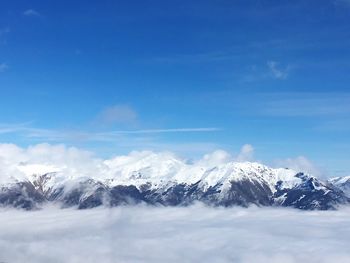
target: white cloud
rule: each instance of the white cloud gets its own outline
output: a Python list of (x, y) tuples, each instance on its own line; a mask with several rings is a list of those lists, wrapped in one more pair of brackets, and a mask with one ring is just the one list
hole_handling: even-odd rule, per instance
[(201, 156), (205, 153), (216, 151), (216, 150), (221, 148), (219, 144), (208, 142), (203, 141), (195, 142), (179, 142), (173, 141), (165, 142), (161, 142), (154, 139), (145, 137), (143, 138), (138, 138), (134, 139), (131, 137), (127, 140), (122, 141), (124, 142), (119, 143), (119, 147), (123, 148), (125, 150), (130, 151), (130, 149), (135, 150), (135, 149), (139, 150), (143, 150), (145, 149), (157, 152), (169, 150), (188, 158), (197, 158)]
[(253, 146), (249, 144), (244, 144), (246, 145), (243, 145), (240, 151), (240, 152), (236, 158), (236, 160), (240, 162), (249, 161), (253, 161), (254, 153), (254, 148)]
[(7, 70), (9, 67), (6, 63), (0, 63), (0, 73), (1, 73)]
[(325, 176), (326, 172), (321, 169), (322, 168), (316, 166), (315, 164), (305, 157), (303, 156), (299, 156), (295, 158), (289, 158), (281, 160), (281, 159), (275, 161), (275, 165), (278, 167), (284, 167), (292, 169), (296, 171), (304, 172), (313, 175), (317, 177), (321, 177)]
[(274, 78), (279, 79), (286, 79), (288, 77), (289, 73), (289, 66), (288, 66), (284, 69), (283, 69), (279, 67), (279, 63), (275, 61), (268, 61), (267, 63), (268, 69), (269, 67), (270, 72)]
[(104, 124), (112, 125), (113, 124), (133, 124), (133, 125), (137, 122), (138, 118), (138, 115), (136, 111), (131, 107), (127, 105), (114, 105), (103, 110), (99, 115), (97, 119), (97, 121), (101, 122)]
[(197, 205), (185, 208), (125, 207), (110, 209), (93, 209), (81, 211), (69, 209), (56, 209), (48, 208), (41, 211), (26, 212), (15, 210), (2, 210), (0, 220), (0, 261), (7, 262), (107, 262), (204, 262), (238, 262), (242, 263), (255, 262), (289, 262), (293, 263), (306, 261), (310, 263), (336, 262), (343, 263), (350, 261), (350, 253), (348, 247), (350, 240), (350, 218), (348, 209), (336, 211), (299, 211), (290, 209), (240, 208), (210, 208)]
[(202, 159), (197, 163), (200, 165), (202, 165), (211, 167), (226, 163), (233, 160), (232, 156), (227, 152), (222, 150), (217, 150), (213, 152), (208, 154), (205, 154)]
[(23, 14), (23, 15), (28, 16), (41, 16), (39, 12), (33, 9), (28, 9), (24, 11)]
[[(49, 167), (56, 167), (58, 168), (53, 170), (59, 170), (68, 176), (80, 174), (82, 176), (94, 176), (103, 172), (103, 161), (95, 157), (91, 152), (72, 147), (68, 147), (62, 144), (56, 145), (52, 145), (44, 143), (31, 146), (24, 148), (19, 147), (13, 144), (0, 144), (0, 182), (4, 182), (8, 180), (12, 177), (21, 178), (24, 176), (22, 166), (26, 166)], [(43, 172), (45, 173), (50, 172), (54, 172), (49, 170), (41, 171), (36, 170), (32, 173)]]
[[(210, 168), (234, 161), (239, 162), (254, 161), (254, 149), (252, 145), (247, 144), (242, 147), (240, 152), (237, 156), (233, 156), (227, 152), (222, 150), (217, 150), (207, 154), (200, 158), (189, 162), (184, 159), (179, 157), (172, 152), (165, 151), (164, 146), (156, 152), (143, 150), (133, 151), (126, 155), (117, 155), (111, 154), (112, 158), (100, 158), (92, 152), (74, 147), (69, 147), (62, 144), (53, 145), (45, 143), (23, 148), (13, 144), (0, 144), (0, 183), (9, 181), (12, 177), (25, 178), (25, 171), (32, 173), (44, 173), (56, 171), (60, 171), (66, 178), (73, 177), (71, 178), (87, 177), (100, 179), (112, 178), (119, 170), (124, 169), (121, 165), (116, 171), (115, 166), (115, 160), (129, 160), (128, 165), (125, 169), (133, 169), (134, 164), (140, 169), (140, 167), (145, 167), (154, 161), (154, 168), (157, 169), (167, 163), (176, 163), (176, 169), (172, 170), (171, 177), (186, 171), (190, 174), (192, 170), (201, 167)], [(300, 156), (295, 158), (290, 158), (274, 161), (274, 167), (287, 167), (298, 172), (305, 172), (318, 177), (326, 177), (328, 174), (305, 157)], [(174, 153), (189, 154), (178, 150)], [(197, 147), (192, 145), (190, 148)], [(159, 170), (163, 172), (167, 170)], [(139, 162), (141, 158), (143, 161)]]
[[(116, 171), (119, 171), (120, 160), (125, 160), (129, 167), (135, 165), (140, 168), (140, 165), (147, 167), (149, 163), (155, 161), (154, 168), (157, 169), (170, 160), (176, 160), (177, 166), (173, 173), (180, 172), (180, 168), (186, 169), (192, 167), (191, 164), (188, 168), (186, 161), (170, 152), (133, 151), (126, 155), (115, 156), (110, 159), (102, 159), (97, 157), (91, 152), (73, 147), (68, 147), (62, 144), (54, 145), (44, 143), (23, 148), (13, 144), (0, 144), (0, 183), (5, 183), (13, 180), (11, 178), (23, 179), (28, 175), (37, 173), (60, 172), (65, 175), (65, 178), (77, 178), (81, 177), (98, 178), (109, 178), (113, 177)], [(219, 150), (204, 156), (205, 157), (192, 165), (198, 164), (210, 167), (232, 161), (231, 157), (226, 151)], [(119, 168), (115, 169), (116, 163)], [(142, 159), (144, 161), (138, 162)]]

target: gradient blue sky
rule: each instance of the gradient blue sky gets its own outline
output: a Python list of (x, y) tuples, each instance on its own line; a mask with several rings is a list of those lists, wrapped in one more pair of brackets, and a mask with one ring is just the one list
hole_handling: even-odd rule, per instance
[(195, 157), (215, 149), (223, 149), (235, 154), (244, 143), (254, 145), (256, 158), (266, 162), (299, 156), (305, 156), (335, 174), (350, 173), (350, 0), (284, 1), (233, 1), (229, 0), (173, 1), (156, 0), (106, 1), (0, 1), (0, 143), (13, 143), (23, 146), (44, 142), (63, 143), (92, 150), (103, 156), (143, 149), (176, 151), (182, 155)]

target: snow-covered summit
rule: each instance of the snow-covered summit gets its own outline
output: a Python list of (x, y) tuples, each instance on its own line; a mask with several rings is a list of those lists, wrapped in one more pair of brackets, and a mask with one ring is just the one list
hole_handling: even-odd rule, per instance
[[(268, 185), (272, 192), (274, 192), (276, 183), (281, 180), (283, 187), (292, 187), (300, 183), (301, 179), (294, 176), (298, 173), (293, 170), (285, 168), (272, 168), (262, 164), (254, 162), (241, 162), (216, 160), (215, 162), (201, 159), (195, 162), (189, 162), (169, 152), (157, 153), (145, 151), (146, 152), (133, 152), (126, 156), (119, 156), (106, 160), (102, 160), (96, 163), (92, 170), (80, 170), (72, 164), (57, 165), (53, 163), (37, 164), (39, 163), (20, 163), (16, 168), (16, 173), (26, 177), (28, 181), (32, 182), (42, 175), (51, 174), (46, 181), (50, 188), (57, 186), (89, 179), (106, 183), (110, 186), (121, 185), (134, 185), (138, 187), (147, 183), (152, 185), (152, 187), (157, 187), (171, 183), (184, 184), (193, 184), (200, 181), (203, 188), (207, 188), (220, 184), (222, 188), (229, 187), (231, 181), (249, 180), (263, 183)], [(91, 162), (87, 166), (91, 166)]]
[(87, 154), (78, 154), (73, 150), (68, 153), (68, 158), (51, 156), (47, 158), (39, 152), (35, 158), (24, 157), (13, 161), (0, 156), (0, 205), (8, 204), (24, 207), (31, 207), (38, 203), (49, 201), (59, 202), (66, 206), (77, 205), (82, 208), (92, 207), (104, 204), (115, 205), (143, 202), (151, 204), (176, 205), (184, 205), (199, 201), (212, 205), (221, 205), (225, 206), (238, 205), (246, 206), (250, 204), (261, 205), (276, 205), (291, 206), (306, 209), (328, 209), (334, 207), (339, 203), (346, 203), (348, 199), (344, 194), (348, 188), (344, 178), (326, 182), (301, 172), (286, 168), (272, 168), (257, 162), (238, 162), (221, 150), (208, 155), (197, 161), (188, 161), (168, 152), (155, 153), (147, 151), (133, 152), (125, 156), (118, 156), (105, 160), (94, 158)]

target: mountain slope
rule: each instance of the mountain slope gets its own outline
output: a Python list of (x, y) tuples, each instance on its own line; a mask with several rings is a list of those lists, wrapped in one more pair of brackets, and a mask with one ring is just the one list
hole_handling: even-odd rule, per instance
[(349, 198), (350, 196), (350, 176), (346, 176), (344, 177), (340, 177), (332, 178), (329, 180), (329, 184), (330, 183), (342, 190)]
[(337, 182), (342, 180), (325, 182), (314, 177), (285, 168), (274, 169), (258, 163), (244, 162), (231, 162), (214, 164), (202, 161), (190, 164), (169, 153), (158, 154), (152, 153), (142, 153), (135, 156), (118, 157), (103, 162), (98, 173), (93, 175), (81, 174), (77, 171), (68, 173), (63, 169), (48, 165), (29, 165), (21, 164), (18, 168), (22, 176), (13, 176), (11, 183), (8, 179), (0, 188), (0, 204), (4, 206), (12, 206), (30, 209), (37, 207), (49, 202), (58, 204), (63, 207), (76, 206), (80, 208), (89, 208), (104, 205), (109, 206), (128, 205), (140, 203), (171, 206), (186, 205), (199, 201), (211, 206), (248, 206), (253, 204), (260, 206), (285, 206), (303, 209), (334, 209), (339, 205), (348, 203), (349, 199)]

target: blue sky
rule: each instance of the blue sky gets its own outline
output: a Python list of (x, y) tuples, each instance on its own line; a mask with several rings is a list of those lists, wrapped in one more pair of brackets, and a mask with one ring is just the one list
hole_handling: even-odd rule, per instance
[(182, 155), (195, 157), (216, 149), (222, 149), (235, 154), (244, 143), (254, 145), (256, 159), (271, 163), (275, 160), (304, 156), (335, 174), (350, 174), (350, 91), (350, 0), (310, 1), (162, 1), (158, 0), (142, 1), (64, 1), (0, 1), (0, 143), (13, 143), (24, 146), (45, 142), (65, 144), (85, 148), (105, 156), (143, 149), (175, 151)]

